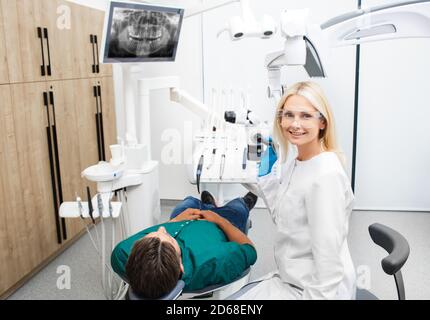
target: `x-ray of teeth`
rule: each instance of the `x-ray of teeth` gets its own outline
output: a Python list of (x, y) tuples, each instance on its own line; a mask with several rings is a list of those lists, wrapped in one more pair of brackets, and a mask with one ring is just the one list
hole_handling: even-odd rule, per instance
[(177, 44), (177, 35), (180, 19), (180, 15), (173, 13), (134, 9), (128, 9), (116, 8), (113, 14), (112, 24), (110, 32), (110, 39), (108, 53), (108, 58), (172, 58)]

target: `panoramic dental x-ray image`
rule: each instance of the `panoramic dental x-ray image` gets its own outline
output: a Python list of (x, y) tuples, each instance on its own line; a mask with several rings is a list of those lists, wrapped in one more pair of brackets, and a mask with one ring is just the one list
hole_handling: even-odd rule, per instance
[(175, 13), (160, 12), (145, 10), (116, 8), (114, 12), (111, 30), (108, 57), (111, 58), (128, 58), (132, 57), (147, 58), (170, 58), (174, 55), (174, 51), (177, 40), (176, 35), (180, 21), (180, 16)]

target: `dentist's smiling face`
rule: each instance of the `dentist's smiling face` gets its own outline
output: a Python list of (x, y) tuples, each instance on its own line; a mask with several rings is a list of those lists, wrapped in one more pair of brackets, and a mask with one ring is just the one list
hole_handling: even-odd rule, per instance
[(279, 116), (279, 119), (284, 137), (291, 143), (299, 147), (318, 142), (320, 130), (325, 128), (325, 124), (322, 116), (316, 108), (304, 97), (297, 95), (292, 95), (287, 99)]

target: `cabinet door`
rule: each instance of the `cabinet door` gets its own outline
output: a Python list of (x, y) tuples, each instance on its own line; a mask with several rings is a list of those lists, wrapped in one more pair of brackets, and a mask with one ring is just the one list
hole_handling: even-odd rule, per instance
[(102, 42), (102, 36), (104, 20), (104, 11), (94, 9), (79, 5), (74, 4), (72, 7), (74, 12), (72, 23), (73, 25), (75, 40), (74, 38), (75, 47), (79, 48), (79, 52), (76, 52), (77, 56), (79, 55), (78, 63), (82, 79), (83, 78), (94, 78), (107, 75), (112, 75), (112, 69), (111, 65), (107, 65), (101, 64), (100, 56), (99, 58)]
[(19, 173), (18, 154), (15, 135), (14, 120), (12, 109), (11, 93), (9, 85), (0, 85), (0, 166), (2, 170), (0, 177), (0, 284), (0, 295), (19, 281), (24, 273), (29, 271), (34, 265), (36, 260), (33, 250), (34, 245), (30, 240), (27, 228), (31, 226), (26, 216), (23, 199), (24, 194)]
[(47, 61), (45, 61), (47, 56), (46, 47), (44, 43), (42, 35), (38, 33), (38, 28), (42, 26), (42, 2), (45, 0), (0, 0), (3, 14), (4, 40), (6, 49), (9, 77), (10, 83), (27, 82), (45, 80), (44, 72), (46, 74)]
[(70, 79), (81, 77), (78, 61), (82, 60), (84, 55), (81, 48), (78, 43), (75, 43), (76, 35), (78, 32), (80, 20), (78, 6), (72, 3), (60, 0), (42, 0), (42, 18), (44, 30), (44, 39), (48, 52), (48, 63), (51, 67), (51, 76), (46, 77), (49, 80)]
[[(99, 157), (98, 138), (97, 134), (98, 130), (96, 115), (97, 111), (97, 102), (96, 97), (94, 94), (94, 89), (97, 85), (97, 81), (93, 79), (83, 79), (76, 82), (76, 86), (79, 93), (79, 102), (76, 106), (77, 114), (79, 115), (77, 120), (78, 128), (77, 134), (79, 139), (79, 153), (80, 157), (81, 171), (99, 162)], [(96, 184), (82, 178), (82, 188), (85, 189), (87, 185), (91, 187), (92, 195), (96, 194)]]
[(111, 157), (109, 146), (117, 143), (116, 117), (115, 112), (115, 105), (114, 86), (112, 77), (105, 77), (100, 79), (101, 93), (101, 102), (103, 110), (103, 122), (105, 130), (104, 131), (104, 141), (106, 153), (106, 160), (109, 161)]
[(5, 42), (4, 33), (4, 27), (2, 9), (1, 2), (0, 5), (0, 84), (10, 83), (9, 82), (8, 68), (7, 59)]
[(80, 58), (77, 59), (77, 63), (81, 77), (81, 78), (96, 77), (96, 60), (95, 53), (96, 51), (92, 44), (90, 36), (92, 32), (94, 21), (91, 20), (91, 13), (94, 9), (79, 5), (73, 3), (73, 11), (75, 12), (72, 22), (74, 33), (74, 39), (75, 47), (79, 51), (74, 53)]
[(105, 11), (95, 10), (91, 10), (92, 21), (94, 22), (92, 30), (93, 34), (97, 36), (97, 42), (96, 46), (98, 55), (97, 61), (99, 66), (99, 72), (96, 76), (112, 76), (113, 72), (112, 71), (112, 64), (102, 64), (102, 60), (100, 54), (103, 43), (102, 44), (103, 39), (104, 23), (105, 15)]
[[(50, 106), (55, 112), (55, 127), (57, 135), (59, 162), (61, 177), (62, 201), (76, 201), (76, 197), (79, 196), (83, 199), (86, 199), (86, 194), (83, 187), (81, 175), (82, 169), (80, 155), (80, 148), (81, 138), (79, 135), (79, 121), (80, 115), (77, 108), (79, 108), (82, 102), (81, 97), (80, 82), (87, 80), (66, 80), (62, 81), (54, 81), (48, 83), (49, 102)], [(80, 219), (66, 219), (66, 224), (67, 240), (71, 239), (83, 229), (84, 225)]]
[(24, 237), (27, 244), (22, 251), (26, 262), (25, 267), (20, 274), (24, 276), (30, 272), (55, 252), (59, 247), (57, 236), (58, 232), (55, 206), (52, 173), (50, 165), (50, 154), (47, 129), (48, 125), (47, 108), (44, 103), (43, 94), (47, 89), (45, 83), (11, 84), (11, 93), (15, 133), (18, 157), (17, 166), (17, 174), (21, 180), (21, 189), (23, 208), (23, 217), (16, 223), (24, 225), (20, 236)]

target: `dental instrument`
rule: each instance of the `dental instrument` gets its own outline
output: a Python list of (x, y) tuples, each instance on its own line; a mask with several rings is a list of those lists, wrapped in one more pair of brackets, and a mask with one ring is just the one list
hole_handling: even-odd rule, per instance
[(86, 187), (87, 192), (87, 196), (88, 206), (89, 215), (93, 224), (94, 226), (95, 224), (95, 220), (93, 215), (93, 211), (92, 200), (89, 186)]
[(242, 169), (244, 170), (246, 169), (247, 159), (247, 154), (248, 150), (247, 152), (248, 148), (246, 146), (243, 151)]
[(224, 173), (225, 165), (225, 156), (226, 158), (225, 152), (224, 155), (223, 153), (221, 157), (220, 168), (220, 172), (219, 179), (222, 180), (222, 177)]
[(197, 190), (200, 195), (200, 182), (202, 171), (204, 159), (204, 155), (203, 153), (200, 157), (196, 172), (196, 176)]

